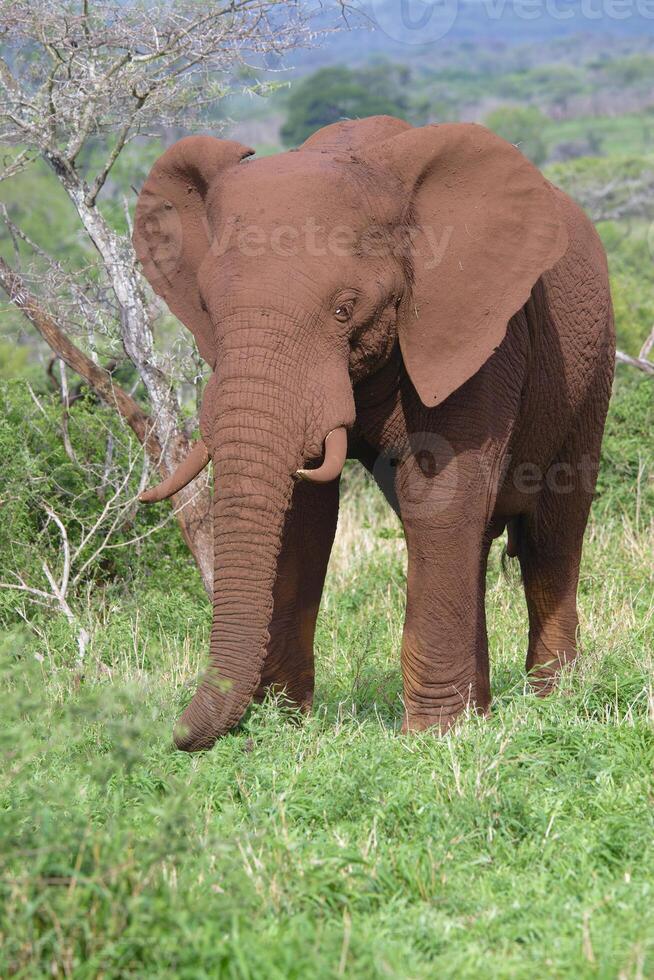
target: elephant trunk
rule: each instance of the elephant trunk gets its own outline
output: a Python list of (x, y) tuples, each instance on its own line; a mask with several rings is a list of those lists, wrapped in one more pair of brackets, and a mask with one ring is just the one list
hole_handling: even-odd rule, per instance
[[(285, 379), (238, 377), (225, 370), (219, 382), (212, 441), (215, 483), (214, 500), (214, 538), (215, 566), (212, 632), (210, 646), (210, 667), (179, 721), (175, 733), (176, 746), (190, 752), (210, 747), (216, 739), (238, 723), (258, 687), (269, 640), (268, 630), (273, 610), (273, 591), (286, 513), (292, 496), (296, 470), (302, 465), (305, 440), (305, 419), (298, 409), (297, 394)], [(292, 393), (280, 406), (280, 390)]]

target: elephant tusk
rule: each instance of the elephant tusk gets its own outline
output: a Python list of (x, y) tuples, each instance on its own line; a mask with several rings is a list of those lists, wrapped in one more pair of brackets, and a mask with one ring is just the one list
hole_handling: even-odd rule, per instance
[(345, 427), (339, 427), (329, 432), (325, 438), (324, 462), (316, 469), (298, 469), (296, 475), (309, 482), (324, 483), (334, 480), (341, 474), (347, 455), (347, 431)]
[(210, 460), (209, 453), (204, 442), (200, 439), (192, 447), (188, 454), (171, 475), (154, 487), (143, 492), (139, 497), (140, 501), (146, 503), (158, 502), (168, 498), (182, 489), (189, 483), (203, 470)]

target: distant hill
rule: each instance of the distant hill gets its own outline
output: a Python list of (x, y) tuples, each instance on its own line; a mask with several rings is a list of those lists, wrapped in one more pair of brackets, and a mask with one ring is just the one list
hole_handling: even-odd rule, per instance
[[(357, 64), (382, 55), (398, 62), (437, 60), (445, 49), (467, 42), (492, 48), (532, 44), (546, 45), (575, 37), (584, 38), (601, 48), (603, 41), (609, 51), (616, 40), (637, 40), (654, 42), (654, 8), (649, 7), (640, 0), (354, 0), (346, 10), (350, 28), (327, 37), (316, 50), (295, 52), (292, 59), (295, 67), (301, 73), (328, 63)], [(331, 0), (318, 20), (323, 26), (340, 21), (337, 0)]]

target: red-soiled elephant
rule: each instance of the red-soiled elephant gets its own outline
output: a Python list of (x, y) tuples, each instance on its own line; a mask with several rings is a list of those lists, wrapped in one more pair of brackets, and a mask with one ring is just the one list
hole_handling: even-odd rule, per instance
[(594, 488), (614, 361), (613, 319), (604, 252), (589, 219), (514, 147), (477, 124), (444, 124), (416, 128), (388, 116), (329, 125), (296, 150), (250, 161), (253, 151), (235, 142), (194, 135), (175, 144), (156, 162), (140, 194), (133, 239), (147, 279), (191, 332), (212, 372), (203, 401), (200, 442), (180, 469), (143, 499), (163, 499), (194, 477), (211, 458), (214, 469), (215, 586), (210, 668), (177, 725), (175, 743), (186, 751), (207, 748), (238, 722), (252, 699), (273, 684), (304, 710), (313, 702), (313, 633), (337, 518), (338, 478), (347, 454), (368, 466), (402, 521), (408, 549), (407, 605), (402, 648), (406, 730), (446, 729), (468, 704), (488, 710), (490, 691), (484, 600), (486, 561), (491, 540), (509, 527), (509, 552), (520, 559), (529, 615), (527, 670), (542, 693), (551, 689), (561, 664), (576, 656), (576, 596), (582, 540)]

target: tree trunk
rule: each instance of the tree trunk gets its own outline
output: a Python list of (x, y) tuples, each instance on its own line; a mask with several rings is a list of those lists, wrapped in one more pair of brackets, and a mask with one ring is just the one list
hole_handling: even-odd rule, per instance
[[(164, 454), (152, 420), (128, 393), (115, 383), (110, 374), (96, 364), (75, 346), (53, 319), (40, 305), (37, 299), (30, 294), (20, 277), (0, 257), (0, 283), (11, 301), (39, 331), (54, 353), (86, 381), (102, 401), (117, 412), (127, 423), (143, 445), (152, 463), (164, 477), (168, 476), (184, 458), (190, 449), (190, 442), (184, 433), (177, 433), (169, 441)], [(178, 522), (185, 540), (199, 568), (207, 593), (211, 598), (213, 585), (213, 549), (211, 523), (211, 496), (208, 490), (199, 490), (194, 482), (173, 497)]]

